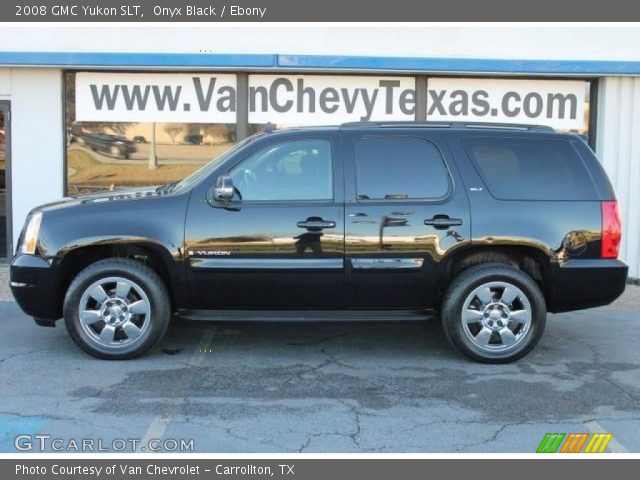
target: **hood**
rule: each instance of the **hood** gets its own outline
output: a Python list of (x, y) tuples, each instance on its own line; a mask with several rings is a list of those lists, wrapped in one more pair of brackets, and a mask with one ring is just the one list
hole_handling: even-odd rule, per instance
[(105, 191), (72, 197), (71, 198), (81, 203), (91, 203), (122, 200), (128, 200), (161, 195), (158, 191), (158, 186), (152, 186), (148, 187), (143, 187)]
[(44, 211), (81, 205), (86, 205), (90, 204), (140, 199), (164, 195), (167, 193), (158, 191), (158, 186), (152, 186), (148, 187), (144, 187), (125, 189), (119, 189), (69, 197), (65, 197), (57, 201), (40, 206), (37, 210)]

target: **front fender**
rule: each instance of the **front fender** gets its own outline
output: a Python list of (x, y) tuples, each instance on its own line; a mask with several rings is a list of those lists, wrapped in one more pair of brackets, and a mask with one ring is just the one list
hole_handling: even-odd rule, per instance
[(184, 225), (187, 199), (178, 195), (130, 200), (121, 200), (98, 203), (72, 203), (66, 208), (63, 204), (51, 209), (44, 209), (38, 244), (38, 255), (47, 258), (61, 258), (75, 249), (91, 246), (116, 245), (139, 242), (164, 249), (173, 260), (181, 260), (184, 238)]
[[(183, 260), (184, 226), (186, 208), (188, 197), (184, 195), (168, 195), (164, 197), (157, 197), (89, 203), (60, 204), (53, 208), (44, 208), (36, 254), (51, 265), (61, 279), (61, 292), (63, 296), (64, 284), (85, 262), (98, 260), (101, 255), (126, 255), (130, 252), (148, 254), (155, 262), (161, 262), (164, 276), (173, 294), (180, 299), (183, 295), (185, 276)], [(82, 254), (92, 251), (88, 256)]]

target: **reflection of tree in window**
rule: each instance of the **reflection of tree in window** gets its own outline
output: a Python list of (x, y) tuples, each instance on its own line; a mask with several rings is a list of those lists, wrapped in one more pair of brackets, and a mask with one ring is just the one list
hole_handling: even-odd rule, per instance
[(164, 127), (164, 131), (169, 135), (172, 144), (176, 144), (176, 137), (183, 131), (184, 127), (182, 124), (171, 123), (167, 123)]

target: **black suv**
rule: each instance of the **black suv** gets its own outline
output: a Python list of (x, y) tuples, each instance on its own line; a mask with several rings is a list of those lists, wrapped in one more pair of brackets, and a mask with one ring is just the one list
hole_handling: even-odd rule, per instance
[(132, 153), (136, 152), (135, 142), (123, 136), (110, 134), (85, 132), (81, 128), (74, 126), (71, 131), (69, 143), (74, 143), (85, 146), (96, 152), (100, 152), (118, 158), (128, 159)]
[(628, 267), (617, 259), (621, 232), (614, 192), (599, 162), (583, 138), (557, 133), (546, 127), (516, 125), (401, 123), (355, 123), (335, 127), (291, 129), (256, 133), (219, 158), (177, 183), (67, 199), (34, 209), (27, 218), (11, 268), (11, 289), (21, 308), (41, 325), (51, 326), (62, 316), (73, 340), (90, 355), (109, 359), (134, 358), (161, 340), (174, 313), (195, 320), (401, 320), (427, 318), (438, 312), (447, 337), (456, 348), (477, 361), (499, 363), (517, 360), (535, 347), (543, 332), (547, 311), (560, 312), (609, 304), (624, 291)]

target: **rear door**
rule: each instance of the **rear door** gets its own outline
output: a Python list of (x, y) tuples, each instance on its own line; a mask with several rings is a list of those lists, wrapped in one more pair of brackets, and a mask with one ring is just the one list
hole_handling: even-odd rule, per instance
[(416, 129), (405, 132), (381, 128), (374, 132), (342, 130), (346, 166), (345, 173), (345, 250), (347, 291), (351, 306), (355, 308), (427, 308), (433, 306), (437, 296), (440, 261), (451, 251), (470, 241), (470, 224), (468, 200), (445, 144), (434, 134)]

